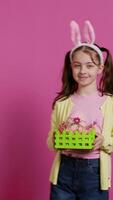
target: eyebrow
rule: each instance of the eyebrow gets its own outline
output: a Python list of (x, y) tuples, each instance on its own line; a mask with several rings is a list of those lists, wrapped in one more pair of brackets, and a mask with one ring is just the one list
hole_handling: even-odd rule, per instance
[[(82, 64), (81, 62), (77, 61), (72, 62), (75, 63), (77, 63)], [(94, 63), (92, 62), (85, 62), (87, 63), (82, 63), (85, 64), (93, 63), (92, 64)]]

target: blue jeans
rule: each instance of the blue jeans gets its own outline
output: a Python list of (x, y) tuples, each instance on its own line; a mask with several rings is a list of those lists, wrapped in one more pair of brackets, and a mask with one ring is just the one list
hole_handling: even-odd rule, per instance
[(101, 190), (100, 187), (100, 172), (99, 167), (100, 169), (100, 164), (99, 159), (90, 159), (74, 158), (63, 155), (61, 155), (61, 160), (60, 169), (59, 171), (57, 185), (55, 185), (51, 184), (50, 199), (51, 200), (108, 200), (108, 196), (109, 194), (108, 190)]

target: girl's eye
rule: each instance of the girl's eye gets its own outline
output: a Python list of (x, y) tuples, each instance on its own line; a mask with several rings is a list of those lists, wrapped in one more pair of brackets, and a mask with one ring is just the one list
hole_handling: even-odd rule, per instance
[(82, 66), (80, 65), (74, 65), (74, 68), (80, 68)]
[(94, 66), (90, 64), (91, 65), (87, 65), (87, 68), (92, 68)]

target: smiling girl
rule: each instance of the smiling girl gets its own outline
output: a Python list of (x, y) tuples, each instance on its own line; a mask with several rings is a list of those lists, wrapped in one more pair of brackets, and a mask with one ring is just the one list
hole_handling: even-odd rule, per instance
[[(49, 149), (54, 149), (54, 130), (63, 122), (68, 121), (71, 119), (79, 119), (79, 123), (85, 122), (88, 128), (93, 124), (96, 128), (96, 138), (94, 142), (94, 149), (85, 151), (83, 150), (56, 150), (56, 156), (52, 166), (50, 177), (51, 184), (50, 199), (55, 200), (108, 200), (109, 196), (109, 189), (111, 186), (111, 154), (113, 151), (113, 66), (111, 54), (106, 48), (100, 47), (94, 43), (95, 39), (95, 35), (93, 27), (89, 21), (85, 22), (84, 32), (85, 42), (81, 42), (81, 37), (78, 24), (74, 21), (71, 22), (71, 38), (74, 44), (74, 48), (66, 54), (65, 59), (62, 77), (62, 88), (58, 95), (53, 102), (53, 109), (51, 119), (51, 128), (49, 132), (47, 141)], [(101, 78), (97, 86), (97, 79), (101, 74)], [(103, 52), (106, 52), (106, 59), (103, 58)]]

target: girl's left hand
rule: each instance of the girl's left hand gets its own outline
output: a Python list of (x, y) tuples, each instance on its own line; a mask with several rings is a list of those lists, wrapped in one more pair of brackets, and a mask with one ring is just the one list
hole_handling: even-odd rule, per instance
[(94, 150), (100, 149), (100, 148), (102, 145), (104, 138), (102, 134), (103, 133), (98, 133), (96, 138), (94, 142)]

